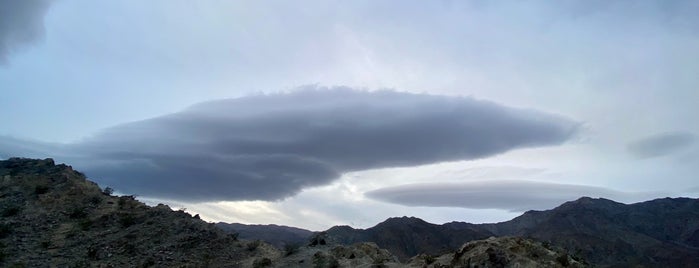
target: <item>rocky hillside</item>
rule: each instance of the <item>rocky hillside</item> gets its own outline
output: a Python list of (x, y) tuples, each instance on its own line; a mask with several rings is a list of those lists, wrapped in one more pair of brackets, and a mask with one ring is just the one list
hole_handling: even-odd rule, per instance
[(548, 268), (563, 267), (569, 267), (573, 268), (584, 267), (588, 267), (588, 264), (579, 258), (571, 256), (559, 249), (528, 239), (517, 237), (493, 237), (483, 240), (478, 240), (467, 243), (454, 252), (435, 257), (425, 254), (421, 254), (412, 258), (408, 263), (408, 267), (527, 267), (544, 267)]
[(281, 253), (265, 243), (240, 241), (233, 236), (225, 233), (214, 226), (182, 211), (174, 211), (164, 205), (149, 207), (129, 196), (116, 197), (102, 190), (95, 184), (86, 180), (82, 174), (65, 165), (55, 165), (52, 159), (36, 160), (13, 158), (0, 163), (0, 266), (31, 267), (187, 267), (229, 267), (250, 266), (258, 259), (265, 257), (275, 259)]

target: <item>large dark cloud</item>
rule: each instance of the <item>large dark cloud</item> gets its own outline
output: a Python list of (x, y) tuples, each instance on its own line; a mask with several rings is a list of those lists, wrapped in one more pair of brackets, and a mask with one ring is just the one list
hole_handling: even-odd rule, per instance
[(72, 160), (90, 176), (104, 185), (110, 185), (123, 192), (176, 199), (213, 200), (265, 199), (273, 200), (291, 196), (305, 187), (327, 184), (344, 172), (386, 167), (411, 166), (446, 161), (483, 158), (518, 148), (561, 144), (576, 132), (577, 123), (561, 117), (529, 110), (508, 108), (494, 103), (470, 98), (401, 93), (390, 91), (365, 92), (344, 88), (321, 89), (311, 88), (288, 93), (254, 96), (201, 103), (177, 113), (109, 128), (95, 136), (78, 143), (65, 146), (66, 150), (80, 157)]
[(21, 47), (36, 41), (42, 38), (44, 34), (44, 16), (51, 0), (0, 0), (0, 64), (6, 62), (8, 54)]
[(641, 158), (649, 158), (667, 155), (680, 151), (692, 145), (695, 141), (696, 137), (694, 134), (685, 132), (668, 132), (650, 136), (636, 141), (629, 144), (628, 147), (629, 152), (635, 156)]
[(410, 206), (445, 207), (459, 207), (477, 209), (500, 209), (518, 212), (519, 211), (549, 209), (568, 201), (584, 196), (608, 198), (619, 201), (637, 201), (654, 195), (647, 193), (627, 193), (600, 187), (519, 180), (499, 180), (497, 181), (463, 182), (451, 183), (431, 183), (409, 184), (378, 189), (365, 193), (366, 197), (386, 202)]

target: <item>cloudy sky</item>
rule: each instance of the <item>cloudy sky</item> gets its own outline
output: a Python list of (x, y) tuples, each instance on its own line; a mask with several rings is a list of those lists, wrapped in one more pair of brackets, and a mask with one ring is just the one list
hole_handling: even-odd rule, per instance
[(507, 220), (529, 209), (547, 209), (584, 195), (631, 202), (669, 196), (699, 196), (699, 189), (699, 10), (698, 1), (299, 1), (184, 1), (0, 0), (0, 156), (51, 157), (85, 172), (94, 181), (150, 203), (164, 202), (212, 221), (283, 224), (319, 230), (341, 223), (365, 229), (391, 216), (416, 216), (437, 224), (451, 221), (490, 222)]

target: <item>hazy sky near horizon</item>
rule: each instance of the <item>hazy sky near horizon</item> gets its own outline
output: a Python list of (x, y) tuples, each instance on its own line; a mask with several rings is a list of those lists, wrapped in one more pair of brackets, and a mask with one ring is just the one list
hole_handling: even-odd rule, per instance
[(99, 183), (153, 202), (165, 202), (201, 214), (205, 220), (284, 224), (320, 230), (339, 223), (366, 228), (390, 216), (416, 216), (432, 222), (464, 221), (486, 222), (507, 220), (527, 209), (544, 209), (583, 195), (633, 202), (658, 197), (699, 195), (699, 44), (699, 2), (695, 1), (275, 1), (177, 1), (0, 0), (0, 156), (52, 157), (84, 171)]

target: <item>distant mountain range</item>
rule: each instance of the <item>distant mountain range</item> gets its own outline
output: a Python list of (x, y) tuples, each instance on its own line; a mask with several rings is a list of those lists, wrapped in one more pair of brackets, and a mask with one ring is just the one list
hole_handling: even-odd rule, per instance
[[(544, 211), (529, 211), (509, 221), (490, 224), (474, 224), (462, 222), (452, 222), (440, 225), (428, 223), (418, 218), (410, 217), (390, 218), (368, 229), (355, 229), (348, 226), (335, 226), (324, 232), (331, 241), (343, 244), (351, 244), (359, 242), (374, 242), (380, 247), (388, 250), (403, 261), (420, 253), (439, 255), (453, 251), (466, 242), (490, 237), (515, 236), (535, 239), (549, 245), (562, 248), (571, 255), (581, 257), (595, 266), (606, 267), (627, 267), (631, 266), (654, 267), (699, 267), (699, 200), (687, 198), (665, 198), (627, 205), (610, 200), (584, 197), (577, 200), (565, 203), (553, 209)], [(249, 239), (271, 237), (270, 243), (281, 246), (286, 242), (278, 238), (290, 237), (289, 243), (299, 243), (307, 233), (295, 228), (287, 227), (290, 233), (286, 235), (277, 232), (285, 232), (277, 226), (257, 226), (252, 228), (239, 225), (238, 232)], [(268, 228), (271, 235), (263, 235)]]

